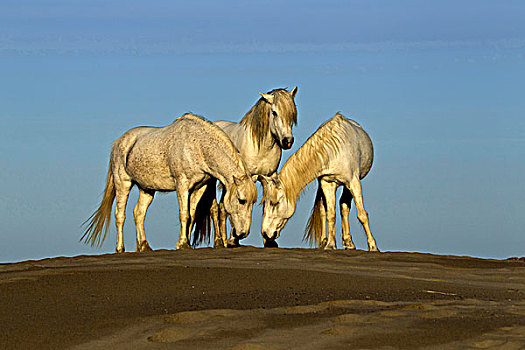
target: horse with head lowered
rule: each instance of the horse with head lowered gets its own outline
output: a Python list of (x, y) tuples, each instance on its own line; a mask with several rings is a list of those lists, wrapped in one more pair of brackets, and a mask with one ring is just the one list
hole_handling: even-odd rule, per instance
[[(179, 205), (180, 229), (179, 239), (176, 245), (177, 249), (189, 247), (191, 229), (196, 217), (195, 213), (202, 196), (206, 191), (211, 179), (218, 179), (224, 187), (224, 209), (228, 214), (236, 231), (245, 236), (249, 232), (253, 205), (257, 198), (257, 191), (243, 159), (227, 135), (217, 126), (199, 116), (186, 114), (165, 127), (139, 127), (129, 130), (113, 143), (105, 191), (100, 206), (86, 222), (88, 226), (82, 238), (92, 245), (100, 245), (106, 237), (113, 203), (116, 199), (115, 219), (117, 230), (117, 252), (124, 252), (123, 228), (128, 195), (134, 184), (139, 188), (139, 198), (133, 212), (137, 231), (137, 251), (151, 250), (146, 239), (144, 224), (146, 212), (153, 199), (155, 192), (176, 191)], [(205, 225), (199, 225), (200, 230), (205, 229)]]
[[(316, 132), (287, 160), (279, 173), (269, 177), (261, 176), (264, 193), (263, 203), (264, 203), (261, 234), (268, 240), (275, 240), (289, 219), (295, 212), (297, 199), (306, 186), (314, 180), (318, 180), (319, 185), (311, 216), (308, 223), (304, 238), (319, 247), (330, 249), (336, 249), (335, 229), (336, 207), (336, 191), (339, 186), (344, 186), (340, 202), (340, 207), (342, 222), (342, 241), (344, 249), (356, 249), (350, 234), (349, 220), (348, 216), (352, 199), (355, 203), (358, 218), (366, 232), (369, 251), (378, 251), (376, 242), (370, 230), (368, 215), (364, 207), (361, 182), (371, 169), (373, 158), (373, 147), (370, 137), (358, 123), (338, 113), (320, 126)], [(328, 234), (326, 235), (327, 223), (328, 221)]]

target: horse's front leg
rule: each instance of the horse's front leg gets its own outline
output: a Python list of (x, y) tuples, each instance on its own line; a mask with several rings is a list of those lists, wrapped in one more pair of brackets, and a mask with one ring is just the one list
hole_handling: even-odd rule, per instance
[(177, 186), (177, 194), (179, 206), (180, 233), (178, 241), (176, 245), (176, 249), (185, 249), (190, 248), (189, 241), (189, 234), (190, 224), (189, 201), (189, 189), (187, 185), (183, 184)]
[(220, 235), (223, 243), (226, 248), (228, 246), (227, 227), (227, 213), (224, 206), (224, 192), (223, 195), (218, 206), (219, 216), (219, 221)]
[(219, 216), (219, 206), (217, 202), (216, 198), (214, 198), (211, 205), (210, 212), (214, 228), (215, 235), (214, 236), (214, 248), (222, 248), (226, 247), (226, 244), (223, 239), (221, 235), (220, 223)]
[[(328, 224), (328, 239), (323, 249), (336, 249), (335, 228), (336, 213), (335, 209), (337, 184), (333, 182), (329, 182), (321, 180), (320, 184), (323, 191), (326, 204), (326, 216)], [(323, 226), (323, 230), (325, 229)]]

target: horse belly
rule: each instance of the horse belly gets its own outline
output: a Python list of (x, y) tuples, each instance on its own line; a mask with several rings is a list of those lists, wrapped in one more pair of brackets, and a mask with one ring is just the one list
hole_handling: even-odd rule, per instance
[(141, 188), (158, 191), (175, 191), (175, 182), (165, 162), (160, 159), (154, 159), (151, 157), (144, 157), (131, 153), (128, 158), (126, 170), (131, 177), (133, 181), (137, 183)]
[(176, 189), (175, 183), (174, 179), (170, 176), (156, 175), (149, 176), (142, 176), (135, 180), (140, 187), (146, 189), (157, 191), (175, 191)]

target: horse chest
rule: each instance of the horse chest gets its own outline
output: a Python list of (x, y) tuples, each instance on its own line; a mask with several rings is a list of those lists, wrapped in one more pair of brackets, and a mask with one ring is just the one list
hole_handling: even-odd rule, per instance
[(281, 158), (281, 152), (279, 148), (275, 149), (271, 149), (267, 151), (262, 150), (258, 151), (254, 150), (242, 155), (245, 161), (248, 169), (252, 175), (270, 175), (276, 172)]

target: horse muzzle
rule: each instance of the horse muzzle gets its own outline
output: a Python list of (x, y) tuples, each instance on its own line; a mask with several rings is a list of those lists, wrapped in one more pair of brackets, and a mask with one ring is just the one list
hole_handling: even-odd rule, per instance
[(235, 237), (240, 240), (243, 239), (247, 238), (249, 234), (249, 231), (243, 231), (238, 233), (236, 232), (234, 233)]
[(294, 137), (286, 137), (282, 139), (281, 144), (282, 148), (286, 150), (291, 148), (294, 142)]
[(273, 233), (261, 232), (261, 234), (265, 240), (270, 240), (272, 241), (278, 238), (279, 236), (279, 231), (274, 231)]

